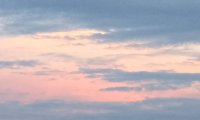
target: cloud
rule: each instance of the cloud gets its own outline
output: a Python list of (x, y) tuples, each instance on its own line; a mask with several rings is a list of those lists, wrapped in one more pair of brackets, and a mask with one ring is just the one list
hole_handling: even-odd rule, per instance
[(31, 34), (46, 31), (57, 31), (76, 28), (85, 28), (100, 29), (108, 32), (108, 34), (93, 36), (97, 39), (106, 42), (114, 42), (118, 41), (121, 42), (135, 40), (139, 40), (137, 39), (148, 41), (150, 45), (156, 45), (156, 46), (169, 44), (192, 43), (199, 43), (200, 38), (199, 34), (199, 24), (200, 26), (198, 11), (200, 10), (199, 6), (200, 2), (197, 0), (190, 0), (190, 3), (186, 0), (176, 0), (172, 1), (164, 0), (154, 0), (150, 1), (146, 0), (128, 0), (124, 1), (106, 0), (97, 0), (99, 1), (87, 0), (83, 1), (79, 0), (47, 0), (39, 1), (29, 0), (28, 2), (25, 0), (13, 0), (9, 1), (1, 0), (0, 2), (1, 16), (3, 20), (3, 31), (8, 31), (3, 34)]
[(44, 118), (50, 120), (61, 120), (65, 119), (72, 120), (86, 120), (84, 119), (91, 120), (107, 120), (114, 119), (118, 120), (131, 119), (137, 119), (144, 120), (148, 119), (161, 120), (168, 120), (169, 118), (175, 120), (180, 120), (197, 119), (200, 117), (198, 113), (200, 107), (199, 100), (185, 99), (153, 99), (142, 102), (130, 103), (100, 103), (80, 102), (64, 101), (56, 100), (42, 101), (38, 101), (33, 103), (23, 104), (16, 102), (9, 102), (0, 104), (0, 111), (1, 119), (8, 120), (18, 119), (23, 120), (43, 120)]
[(39, 55), (43, 57), (55, 58), (59, 58), (66, 61), (76, 61), (81, 58), (77, 58), (77, 57), (66, 54), (58, 53), (46, 53), (44, 54)]
[(8, 68), (23, 67), (33, 67), (39, 64), (37, 61), (31, 60), (18, 60), (16, 61), (0, 61), (0, 68)]
[(109, 81), (114, 82), (124, 82), (135, 81), (152, 80), (166, 80), (173, 81), (173, 80), (182, 82), (185, 81), (196, 80), (196, 81), (200, 80), (200, 74), (198, 73), (178, 73), (166, 71), (150, 72), (145, 71), (137, 72), (128, 72), (117, 69), (80, 69), (80, 71), (87, 74), (89, 78), (90, 77), (100, 77), (104, 78)]
[(122, 91), (126, 92), (129, 91), (133, 91), (134, 89), (134, 87), (131, 87), (123, 86), (121, 87), (110, 87), (99, 90), (102, 91)]
[(43, 70), (45, 71), (37, 71), (33, 74), (35, 75), (42, 76), (49, 76), (54, 74), (58, 74), (59, 72), (59, 74), (64, 73), (64, 71), (56, 70), (48, 70), (50, 71), (46, 70), (47, 71)]
[(181, 84), (177, 84), (179, 85), (172, 83), (164, 83), (164, 84), (163, 86), (163, 82), (159, 82), (157, 83), (150, 83), (143, 85), (133, 87), (127, 86), (113, 87), (109, 87), (99, 90), (102, 91), (117, 91), (122, 92), (137, 91), (154, 91), (169, 90), (173, 90), (185, 87), (189, 84), (184, 85), (183, 83)]
[(123, 92), (132, 91), (149, 91), (166, 90), (170, 90), (179, 89), (190, 86), (195, 82), (198, 82), (200, 79), (200, 74), (198, 73), (178, 73), (166, 71), (150, 72), (145, 71), (137, 72), (128, 72), (117, 69), (80, 69), (81, 72), (86, 74), (88, 78), (102, 78), (110, 82), (135, 82), (139, 83), (141, 82), (150, 81), (148, 82), (154, 81), (153, 83), (149, 83), (142, 85), (134, 87), (129, 86), (111, 87), (104, 88), (99, 91), (125, 91)]

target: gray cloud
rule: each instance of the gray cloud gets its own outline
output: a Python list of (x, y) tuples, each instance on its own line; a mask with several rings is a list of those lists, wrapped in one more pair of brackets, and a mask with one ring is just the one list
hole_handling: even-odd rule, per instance
[(110, 87), (99, 90), (102, 91), (122, 91), (126, 92), (127, 91), (132, 91), (136, 89), (133, 87), (122, 86), (120, 87)]
[(67, 102), (56, 100), (42, 101), (38, 101), (33, 103), (25, 104), (21, 104), (17, 102), (13, 102), (3, 103), (0, 104), (0, 113), (1, 119), (8, 120), (36, 120), (34, 119), (41, 120), (45, 119), (52, 120), (86, 120), (84, 119), (91, 120), (109, 120), (114, 119), (118, 120), (131, 119), (137, 119), (144, 120), (148, 119), (161, 120), (166, 120), (170, 119), (175, 120), (179, 120), (198, 119), (199, 117), (200, 104), (199, 100), (185, 99), (153, 99), (151, 100), (147, 100), (142, 102), (130, 103), (107, 103), (73, 102)]
[(58, 74), (64, 74), (65, 72), (66, 71), (54, 70), (40, 70), (42, 71), (37, 71), (33, 74), (35, 75), (42, 76), (48, 76)]
[[(0, 3), (1, 16), (9, 16), (3, 20), (8, 22), (3, 22), (5, 30), (12, 34), (27, 34), (45, 31), (52, 31), (83, 27), (99, 29), (107, 31), (111, 29), (115, 29), (116, 30), (104, 35), (98, 35), (93, 37), (99, 40), (115, 42), (116, 40), (121, 42), (126, 40), (141, 39), (148, 40), (150, 44), (157, 45), (175, 44), (184, 43), (194, 43), (199, 42), (199, 31), (200, 31), (199, 27), (200, 25), (198, 12), (200, 9), (199, 7), (200, 3), (198, 0), (176, 0), (172, 1), (164, 0), (151, 0), (153, 1), (145, 0), (128, 0), (124, 1), (106, 0), (97, 0), (99, 1), (87, 0), (83, 1), (79, 0), (45, 0), (41, 1), (29, 0), (30, 1), (22, 0), (13, 0), (9, 1), (1, 0)], [(19, 13), (23, 15), (19, 18)]]
[(182, 82), (185, 81), (196, 80), (196, 81), (200, 80), (200, 73), (178, 73), (165, 71), (151, 72), (142, 71), (140, 72), (128, 72), (117, 69), (80, 69), (81, 72), (88, 74), (88, 77), (100, 77), (104, 78), (109, 81), (114, 82), (124, 82), (135, 81), (152, 80), (161, 80), (168, 81), (166, 80), (172, 81), (174, 81), (173, 80)]
[(169, 83), (159, 82), (157, 83), (150, 83), (143, 85), (132, 87), (128, 86), (114, 87), (110, 87), (102, 89), (99, 90), (102, 91), (119, 91), (123, 92), (132, 91), (152, 91), (165, 90), (169, 90), (182, 88), (187, 86), (191, 84), (182, 83), (182, 84)]
[(31, 60), (18, 60), (16, 61), (0, 61), (0, 68), (8, 68), (23, 67), (33, 67), (39, 64), (37, 61)]
[(86, 74), (88, 78), (102, 78), (110, 82), (138, 82), (151, 81), (155, 81), (157, 82), (149, 83), (136, 87), (129, 87), (125, 86), (119, 87), (110, 87), (102, 89), (100, 90), (103, 91), (147, 91), (164, 90), (179, 89), (181, 88), (190, 86), (192, 83), (200, 81), (200, 74), (198, 73), (178, 73), (166, 71), (150, 72), (144, 72), (146, 71), (138, 72), (128, 72), (117, 69), (80, 69), (81, 72)]

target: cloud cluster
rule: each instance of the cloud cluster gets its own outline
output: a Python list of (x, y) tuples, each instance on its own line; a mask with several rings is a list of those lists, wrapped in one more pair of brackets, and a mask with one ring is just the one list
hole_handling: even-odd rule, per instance
[(193, 43), (199, 43), (199, 31), (200, 31), (199, 27), (200, 25), (198, 12), (200, 9), (199, 7), (200, 3), (198, 0), (175, 0), (171, 1), (165, 0), (151, 0), (153, 1), (145, 0), (128, 0), (124, 1), (106, 0), (97, 0), (99, 1), (87, 0), (83, 1), (79, 0), (46, 0), (40, 1), (28, 0), (13, 0), (9, 1), (1, 0), (0, 3), (0, 15), (3, 20), (3, 29), (1, 33), (8, 34), (28, 34), (41, 32), (48, 31), (57, 31), (76, 28), (84, 28), (99, 29), (103, 30), (107, 32), (107, 34), (98, 34), (92, 37), (98, 40), (106, 42), (114, 42), (119, 41), (119, 42), (135, 40), (143, 40), (147, 41), (150, 45), (154, 45), (159, 46), (168, 44)]
[(80, 69), (80, 71), (84, 73), (90, 78), (102, 78), (110, 82), (145, 82), (155, 81), (157, 82), (149, 83), (136, 87), (125, 86), (117, 87), (110, 87), (103, 89), (100, 90), (103, 91), (125, 91), (123, 92), (132, 91), (146, 91), (165, 90), (170, 90), (177, 89), (188, 86), (195, 82), (199, 82), (200, 80), (200, 74), (198, 73), (179, 73), (166, 71), (150, 72), (145, 71), (137, 72), (127, 72), (122, 70), (116, 69)]

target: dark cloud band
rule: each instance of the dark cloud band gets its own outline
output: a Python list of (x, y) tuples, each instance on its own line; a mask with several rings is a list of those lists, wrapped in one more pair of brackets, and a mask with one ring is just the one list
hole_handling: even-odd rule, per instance
[[(200, 38), (199, 34), (200, 30), (199, 14), (200, 8), (199, 9), (200, 2), (197, 0), (177, 0), (171, 1), (165, 0), (159, 1), (161, 0), (128, 0), (124, 1), (106, 0), (97, 0), (99, 1), (87, 0), (82, 1), (80, 0), (45, 0), (41, 1), (29, 0), (12, 0), (8, 1), (2, 0), (0, 2), (0, 16), (6, 16), (3, 21), (3, 29), (1, 34), (31, 34), (41, 32), (64, 30), (75, 28), (79, 28), (83, 27), (96, 29), (100, 29), (108, 32), (108, 34), (94, 36), (95, 39), (100, 40), (106, 42), (116, 42), (131, 41), (137, 39), (146, 40), (151, 44), (159, 46), (159, 45), (187, 43), (199, 43)], [(112, 29), (113, 31), (109, 31)]]

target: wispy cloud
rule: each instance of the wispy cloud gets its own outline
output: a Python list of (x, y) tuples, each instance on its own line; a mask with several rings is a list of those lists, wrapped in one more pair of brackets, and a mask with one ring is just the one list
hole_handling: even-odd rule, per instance
[(188, 81), (192, 80), (191, 81), (195, 80), (196, 81), (200, 80), (200, 74), (198, 73), (178, 73), (167, 71), (149, 72), (145, 71), (137, 72), (127, 72), (122, 70), (116, 69), (89, 69), (85, 68), (87, 69), (80, 69), (80, 71), (87, 74), (89, 78), (90, 77), (93, 78), (97, 77), (101, 77), (109, 81), (114, 82), (125, 82), (134, 81), (151, 80), (161, 80), (168, 81), (166, 80), (174, 81), (172, 80), (179, 82)]
[(33, 60), (18, 60), (14, 61), (0, 61), (0, 68), (11, 68), (26, 67), (33, 67), (39, 65), (39, 63), (37, 61)]

